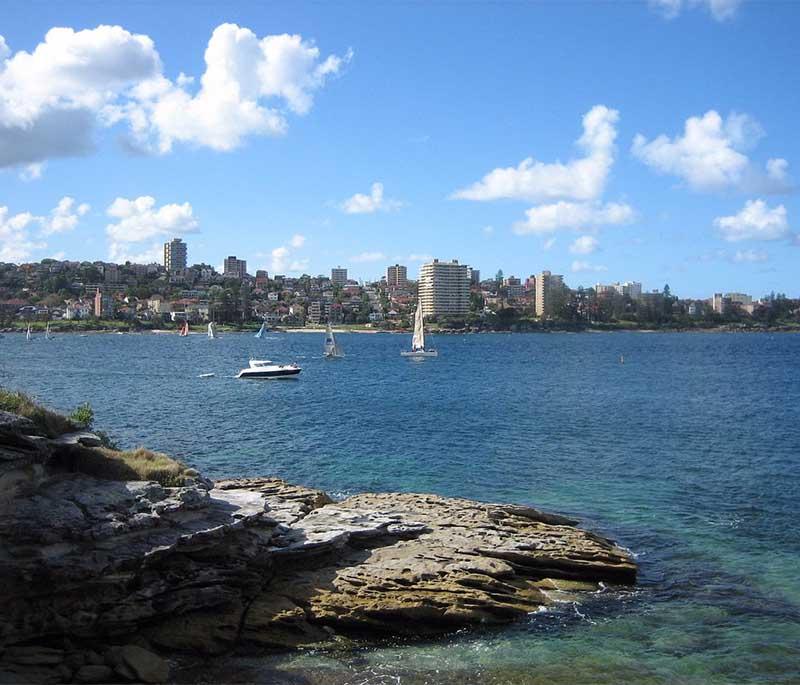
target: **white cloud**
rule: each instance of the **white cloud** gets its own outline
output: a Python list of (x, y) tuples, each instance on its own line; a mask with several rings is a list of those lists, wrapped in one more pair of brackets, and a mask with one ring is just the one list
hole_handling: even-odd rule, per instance
[[(206, 68), (196, 93), (192, 93), (193, 78), (182, 73), (174, 83), (163, 76), (161, 60), (152, 40), (147, 35), (133, 34), (119, 26), (102, 26), (77, 32), (70, 28), (52, 28), (31, 53), (19, 51), (0, 64), (0, 167), (34, 165), (50, 158), (90, 154), (94, 147), (93, 136), (96, 127), (128, 124), (132, 146), (167, 153), (177, 141), (224, 150), (234, 149), (248, 136), (285, 133), (288, 114), (305, 115), (312, 107), (314, 94), (352, 55), (321, 57), (318, 47), (298, 35), (281, 34), (258, 38), (251, 30), (224, 23), (213, 31), (205, 53)], [(11, 54), (4, 40), (0, 44), (0, 58)]]
[(583, 116), (583, 134), (576, 144), (584, 151), (585, 156), (566, 163), (557, 162), (551, 163), (538, 162), (531, 157), (524, 160), (516, 167), (497, 168), (485, 175), (482, 180), (456, 192), (451, 196), (457, 199), (484, 201), (500, 199), (518, 199), (539, 201), (559, 199), (588, 200), (596, 199), (603, 193), (609, 172), (614, 160), (614, 144), (619, 113), (603, 105), (596, 105)]
[(19, 175), (20, 179), (27, 182), (40, 179), (46, 164), (42, 162), (40, 163), (32, 163), (25, 166), (20, 170)]
[(206, 69), (200, 80), (200, 87), (196, 95), (189, 92), (190, 78), (184, 75), (174, 84), (160, 75), (150, 81), (141, 83), (132, 93), (133, 102), (118, 110), (117, 115), (130, 119), (135, 142), (162, 152), (171, 150), (175, 142), (186, 142), (224, 151), (236, 148), (249, 135), (283, 135), (288, 129), (287, 114), (305, 115), (311, 110), (315, 93), (352, 58), (351, 51), (342, 57), (332, 55), (322, 59), (316, 45), (298, 35), (269, 35), (259, 39), (249, 28), (227, 23), (219, 26), (213, 31), (205, 53)]
[(494, 227), (491, 225), (486, 225), (488, 226), (483, 227), (482, 231), (485, 236), (490, 236), (494, 234)]
[(787, 182), (788, 178), (787, 177), (788, 164), (787, 160), (780, 158), (769, 159), (766, 164), (767, 175), (770, 179), (781, 182)]
[(597, 250), (599, 243), (597, 239), (589, 235), (584, 235), (575, 239), (569, 247), (569, 250), (572, 254), (585, 255), (591, 254)]
[(732, 261), (736, 263), (762, 263), (768, 261), (769, 255), (764, 251), (758, 251), (750, 249), (751, 250), (739, 250), (732, 256)]
[(706, 9), (716, 21), (722, 22), (733, 18), (736, 14), (743, 0), (650, 0), (650, 6), (652, 7), (666, 19), (675, 19), (682, 11), (686, 7), (692, 8), (699, 7)]
[(685, 123), (683, 134), (670, 138), (663, 134), (650, 141), (641, 134), (635, 136), (631, 150), (634, 156), (656, 171), (678, 177), (692, 189), (704, 191), (738, 188), (744, 190), (758, 188), (766, 192), (785, 192), (788, 182), (787, 173), (788, 163), (782, 159), (772, 159), (767, 162), (765, 171), (760, 171), (743, 152), (755, 146), (764, 134), (763, 128), (751, 117), (745, 114), (732, 113), (724, 120), (716, 110), (710, 110), (703, 115), (690, 117)]
[(735, 242), (743, 240), (775, 240), (788, 237), (790, 231), (787, 219), (786, 209), (782, 204), (770, 209), (762, 199), (747, 201), (740, 212), (732, 216), (718, 217), (714, 220), (714, 224), (724, 240)]
[(416, 262), (429, 262), (433, 260), (433, 256), (429, 254), (423, 253), (413, 253), (408, 256), (407, 261)]
[(357, 255), (350, 257), (350, 262), (360, 263), (364, 263), (382, 261), (386, 261), (388, 258), (384, 253), (380, 252), (364, 252)]
[(273, 273), (279, 273), (285, 271), (288, 262), (288, 258), (290, 253), (288, 248), (284, 246), (277, 247), (271, 251), (271, 263), (270, 268)]
[(546, 251), (550, 250), (553, 247), (557, 240), (555, 236), (552, 237), (547, 239), (543, 244), (543, 249)]
[(563, 228), (570, 229), (576, 229), (606, 225), (620, 225), (633, 221), (635, 217), (635, 212), (632, 207), (624, 203), (607, 203), (603, 205), (598, 203), (577, 203), (561, 201), (553, 204), (536, 206), (526, 210), (526, 221), (518, 222), (514, 225), (514, 232), (520, 235), (551, 233)]
[(23, 212), (10, 216), (8, 207), (0, 205), (0, 262), (12, 262), (16, 263), (23, 262), (35, 251), (46, 247), (46, 243), (33, 241), (30, 236), (28, 230), (31, 225), (37, 222), (38, 218), (29, 212)]
[(345, 213), (352, 214), (362, 214), (373, 213), (379, 211), (392, 211), (402, 206), (402, 203), (396, 200), (390, 199), (384, 197), (384, 185), (378, 181), (372, 184), (369, 195), (358, 193), (349, 198), (342, 203), (341, 208)]
[(0, 207), (0, 261), (20, 262), (29, 258), (33, 253), (47, 248), (47, 242), (38, 241), (31, 237), (29, 230), (35, 226), (39, 226), (41, 237), (74, 229), (80, 218), (90, 210), (89, 205), (84, 203), (76, 207), (74, 198), (64, 196), (47, 216), (38, 216), (26, 211), (11, 216), (7, 207)]
[(145, 264), (160, 263), (163, 258), (163, 245), (156, 243), (152, 243), (149, 247), (144, 249), (140, 246), (136, 246), (136, 249), (132, 249), (135, 244), (131, 243), (115, 243), (111, 242), (109, 246), (109, 260), (114, 263), (123, 264), (127, 262), (135, 264)]
[(160, 70), (160, 60), (151, 39), (147, 36), (132, 34), (118, 26), (99, 26), (94, 29), (78, 31), (68, 28), (52, 28), (31, 53), (20, 50), (0, 65), (0, 167), (38, 163), (48, 158), (88, 154), (93, 148), (92, 133), (101, 111), (133, 84), (156, 75)]
[(166, 237), (195, 232), (198, 228), (198, 222), (193, 213), (191, 204), (187, 202), (180, 204), (167, 204), (157, 207), (155, 198), (148, 196), (141, 196), (135, 199), (117, 197), (106, 210), (107, 215), (117, 222), (107, 224), (106, 231), (109, 238), (109, 255), (112, 260), (123, 261), (138, 261), (144, 255), (148, 262), (160, 259), (156, 251), (158, 246), (155, 242), (148, 252), (123, 260), (121, 256), (128, 256), (130, 249), (126, 244), (143, 242), (162, 236)]
[(306, 241), (306, 237), (300, 234), (294, 234), (288, 242), (288, 245), (282, 245), (273, 249), (269, 254), (270, 260), (269, 268), (272, 273), (299, 272), (303, 272), (307, 270), (309, 263), (309, 259), (300, 259), (294, 258), (294, 250), (303, 247)]
[(600, 265), (594, 265), (586, 261), (576, 260), (571, 263), (571, 271), (575, 273), (586, 272), (591, 272), (598, 273), (607, 271), (607, 267)]
[(66, 196), (61, 199), (56, 207), (50, 212), (50, 216), (42, 220), (42, 234), (48, 235), (70, 231), (74, 229), (77, 225), (80, 217), (84, 216), (90, 210), (90, 206), (84, 202), (76, 207), (74, 198)]

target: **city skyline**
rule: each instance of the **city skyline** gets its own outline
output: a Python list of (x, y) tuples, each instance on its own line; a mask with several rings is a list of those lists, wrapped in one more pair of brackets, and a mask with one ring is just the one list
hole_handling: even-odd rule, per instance
[[(357, 279), (376, 280), (390, 264), (405, 264), (412, 279), (430, 259), (457, 259), (490, 275), (500, 269), (523, 279), (547, 268), (575, 287), (629, 279), (657, 289), (668, 283), (684, 297), (707, 297), (717, 291), (797, 294), (793, 268), (799, 254), (794, 166), (800, 156), (792, 118), (800, 97), (793, 70), (798, 17), (788, 6), (729, 1), (724, 3), (688, 3), (677, 14), (664, 3), (604, 5), (463, 6), (457, 15), (434, 6), (410, 9), (356, 6), (199, 7), (188, 16), (180, 6), (168, 6), (158, 20), (134, 6), (43, 6), (34, 18), (8, 2), (3, 9), (0, 80), (11, 99), (0, 98), (0, 236), (0, 261), (38, 261), (43, 258), (160, 262), (164, 242), (178, 236), (191, 241), (189, 263), (209, 263), (222, 272), (224, 257), (238, 254), (252, 272), (319, 274), (339, 264)], [(252, 90), (235, 103), (220, 100), (220, 89), (235, 82)], [(477, 58), (469, 44), (493, 44), (493, 56)], [(122, 57), (127, 69), (110, 75), (101, 67)], [(373, 30), (378, 20), (398, 26), (389, 36)], [(770, 38), (769, 53), (740, 48)], [(235, 61), (239, 72), (222, 69), (223, 56)], [(645, 98), (631, 83), (652, 83)], [(69, 59), (78, 52), (86, 58), (80, 70)], [(187, 29), (178, 35), (171, 28), (179, 17)], [(593, 30), (602, 15), (606, 32), (598, 36)], [(587, 79), (586, 56), (592, 56), (592, 77)]]

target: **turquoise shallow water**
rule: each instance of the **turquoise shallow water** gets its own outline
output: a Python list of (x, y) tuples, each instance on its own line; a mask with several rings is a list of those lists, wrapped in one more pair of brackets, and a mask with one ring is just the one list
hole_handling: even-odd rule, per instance
[[(202, 336), (113, 335), (61, 336), (50, 342), (8, 335), (0, 341), (0, 383), (30, 392), (63, 410), (90, 399), (99, 423), (123, 446), (146, 445), (178, 456), (212, 476), (273, 474), (342, 495), (365, 490), (407, 490), (526, 503), (570, 514), (636, 552), (642, 572), (637, 588), (608, 590), (500, 630), (465, 631), (436, 642), (340, 652), (310, 652), (225, 662), (194, 676), (207, 680), (247, 679), (262, 682), (355, 683), (799, 683), (800, 673), (800, 335), (653, 334), (618, 333), (449, 336), (435, 339), (440, 359), (415, 362), (398, 357), (409, 336), (342, 334), (346, 360), (322, 360), (322, 335), (279, 333), (259, 342), (250, 335), (228, 335), (212, 342)], [(305, 368), (298, 381), (240, 381), (232, 378), (251, 354), (280, 361), (297, 361)]]

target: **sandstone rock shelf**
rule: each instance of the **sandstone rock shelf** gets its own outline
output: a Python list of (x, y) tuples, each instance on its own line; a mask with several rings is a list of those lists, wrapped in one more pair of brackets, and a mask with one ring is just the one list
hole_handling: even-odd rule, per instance
[(503, 623), (519, 619), (551, 602), (551, 589), (594, 590), (599, 583), (635, 583), (636, 567), (629, 553), (608, 540), (577, 527), (574, 520), (522, 506), (485, 503), (426, 494), (360, 494), (336, 503), (323, 492), (271, 478), (236, 479), (212, 484), (199, 478), (170, 489), (153, 482), (101, 480), (65, 469), (71, 449), (91, 449), (92, 437), (47, 439), (26, 434), (28, 423), (6, 415), (0, 427), (0, 660), (0, 682), (53, 682), (164, 681), (173, 655), (214, 655), (236, 650), (283, 649), (326, 642), (341, 637), (433, 635), (466, 626)]

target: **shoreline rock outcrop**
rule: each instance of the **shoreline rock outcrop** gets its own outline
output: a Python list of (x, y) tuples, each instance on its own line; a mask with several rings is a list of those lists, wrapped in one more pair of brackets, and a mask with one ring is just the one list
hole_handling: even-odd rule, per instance
[(0, 647), (0, 682), (162, 682), (169, 677), (169, 658), (176, 654), (209, 656), (236, 650), (283, 649), (328, 642), (341, 637), (433, 635), (469, 625), (496, 624), (517, 620), (551, 602), (551, 589), (594, 590), (601, 583), (635, 583), (636, 567), (630, 553), (606, 539), (576, 527), (577, 521), (524, 506), (485, 503), (426, 494), (359, 494), (336, 503), (323, 492), (272, 478), (235, 479), (212, 483), (196, 477), (180, 487), (164, 487), (155, 482), (103, 480), (69, 470), (71, 449), (92, 449), (92, 436), (48, 438), (26, 434), (30, 424), (8, 415), (0, 418)]

